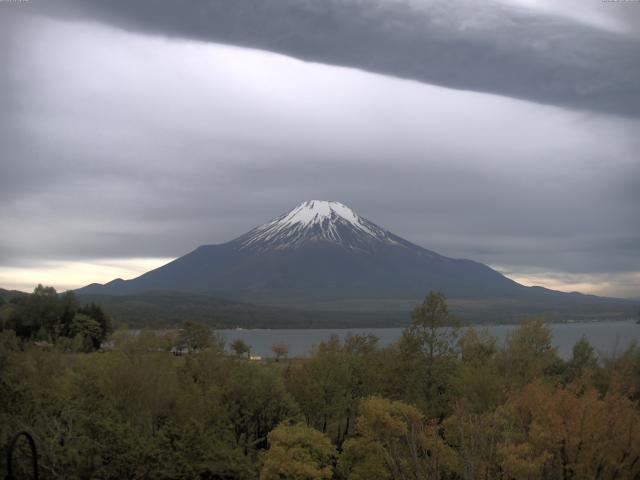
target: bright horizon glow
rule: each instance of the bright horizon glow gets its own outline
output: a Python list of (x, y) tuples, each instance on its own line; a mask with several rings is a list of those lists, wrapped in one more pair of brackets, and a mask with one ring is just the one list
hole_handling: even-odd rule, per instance
[(172, 258), (104, 258), (100, 259), (88, 259), (84, 261), (47, 261), (38, 266), (10, 267), (0, 267), (0, 284), (1, 288), (31, 292), (39, 284), (53, 287), (60, 292), (85, 286), (92, 283), (105, 283), (118, 278), (129, 279), (134, 278), (148, 271), (159, 267), (173, 260)]
[(640, 272), (589, 274), (575, 274), (563, 272), (543, 271), (539, 269), (532, 269), (528, 272), (526, 268), (518, 267), (499, 267), (493, 266), (493, 268), (513, 280), (525, 286), (538, 286), (565, 292), (576, 292), (601, 296), (633, 299), (637, 301), (640, 288)]

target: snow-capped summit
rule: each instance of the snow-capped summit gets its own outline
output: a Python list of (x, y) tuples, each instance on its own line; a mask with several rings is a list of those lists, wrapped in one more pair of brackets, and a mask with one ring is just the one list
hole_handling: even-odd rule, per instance
[(361, 222), (359, 217), (355, 212), (345, 205), (339, 202), (318, 200), (306, 201), (296, 207), (287, 214), (283, 218), (279, 217), (278, 223), (283, 224), (294, 224), (298, 223), (308, 227), (310, 224), (321, 223), (326, 219), (331, 219), (336, 217), (340, 217), (349, 222), (357, 228), (366, 229)]
[[(553, 315), (563, 311), (572, 316), (581, 312), (592, 315), (595, 308), (602, 312), (631, 312), (631, 304), (604, 299), (523, 286), (485, 265), (468, 260), (448, 258), (409, 242), (379, 227), (340, 202), (311, 200), (231, 241), (215, 245), (203, 245), (167, 264), (131, 280), (116, 280), (103, 285), (93, 284), (77, 291), (81, 295), (124, 295), (144, 293), (157, 296), (169, 291), (172, 299), (177, 292), (190, 292), (201, 296), (177, 301), (175, 312), (207, 313), (201, 295), (279, 307), (263, 319), (268, 322), (288, 314), (292, 318), (312, 318), (315, 323), (325, 321), (324, 315), (307, 317), (324, 311), (327, 320), (334, 319), (338, 308), (345, 308), (344, 318), (368, 318), (371, 312), (384, 316), (386, 322), (397, 313), (396, 321), (405, 321), (410, 308), (430, 291), (440, 291), (449, 298), (461, 300), (456, 308), (466, 308), (476, 319), (478, 315), (494, 320), (496, 312), (504, 319), (516, 320), (524, 313), (546, 311)], [(164, 309), (165, 297), (160, 297)], [(293, 309), (287, 314), (286, 306)]]
[(385, 230), (360, 216), (347, 206), (339, 202), (334, 201), (310, 200), (302, 203), (289, 212), (284, 214), (265, 224), (255, 228), (236, 240), (240, 249), (250, 248), (260, 250), (266, 250), (294, 248), (310, 242), (324, 241), (333, 243), (349, 249), (369, 250), (377, 243), (398, 243), (394, 236)]

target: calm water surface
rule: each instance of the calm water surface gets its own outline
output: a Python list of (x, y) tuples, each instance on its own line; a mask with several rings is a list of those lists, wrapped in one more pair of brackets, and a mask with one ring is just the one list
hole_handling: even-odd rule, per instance
[[(356, 328), (352, 329), (269, 329), (223, 330), (219, 331), (228, 344), (237, 339), (241, 339), (252, 346), (252, 354), (262, 356), (272, 356), (271, 347), (278, 342), (289, 345), (289, 356), (304, 356), (309, 354), (313, 346), (328, 339), (333, 335), (337, 335), (343, 339), (350, 335), (361, 334), (372, 334), (378, 337), (382, 346), (390, 344), (398, 340), (403, 332), (401, 328)], [(622, 351), (633, 341), (640, 341), (640, 326), (632, 321), (600, 321), (586, 323), (550, 324), (553, 334), (553, 343), (558, 349), (560, 355), (566, 358), (570, 356), (572, 346), (583, 336), (587, 338), (599, 353), (607, 355)], [(486, 326), (490, 334), (502, 340), (509, 331), (516, 327), (513, 325)], [(475, 327), (479, 330), (486, 327)]]

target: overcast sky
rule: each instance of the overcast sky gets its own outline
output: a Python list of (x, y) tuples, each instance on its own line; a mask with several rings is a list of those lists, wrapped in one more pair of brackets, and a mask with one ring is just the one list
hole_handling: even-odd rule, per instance
[(205, 244), (225, 242), (309, 199), (340, 200), (368, 219), (417, 244), (449, 256), (482, 261), (524, 283), (640, 299), (640, 3), (593, 0), (511, 0), (479, 2), (468, 0), (215, 0), (171, 1), (32, 0), (0, 4), (0, 287), (30, 290), (40, 281), (64, 289), (136, 275)]

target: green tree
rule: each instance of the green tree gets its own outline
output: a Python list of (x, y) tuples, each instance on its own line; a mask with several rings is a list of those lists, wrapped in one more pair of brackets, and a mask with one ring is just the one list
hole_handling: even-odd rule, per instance
[(474, 327), (468, 327), (460, 337), (458, 343), (462, 361), (466, 364), (472, 366), (483, 366), (490, 362), (494, 357), (498, 350), (495, 338), (489, 335), (488, 331), (484, 330), (479, 333)]
[(572, 349), (572, 358), (567, 362), (565, 374), (565, 378), (567, 382), (571, 382), (581, 377), (587, 370), (595, 370), (598, 365), (598, 357), (593, 347), (585, 337), (583, 336), (579, 341), (575, 343)]
[(328, 480), (332, 478), (332, 464), (336, 453), (335, 449), (327, 437), (320, 432), (302, 424), (289, 425), (281, 424), (269, 433), (268, 440), (270, 447), (263, 457), (263, 464), (259, 480)]
[(101, 341), (104, 341), (113, 331), (111, 320), (107, 314), (103, 310), (100, 306), (92, 302), (92, 303), (83, 306), (78, 309), (78, 313), (86, 314), (98, 322), (100, 326), (101, 330)]
[(334, 336), (316, 346), (310, 359), (290, 365), (286, 370), (285, 377), (288, 388), (298, 403), (308, 425), (328, 434), (339, 446), (347, 435), (353, 430), (353, 421), (357, 413), (358, 404), (361, 399), (383, 390), (386, 361), (378, 346), (378, 338), (372, 335), (349, 335), (343, 344), (338, 336)]
[(496, 359), (500, 374), (504, 377), (505, 381), (514, 389), (518, 389), (547, 373), (551, 373), (560, 362), (556, 349), (552, 345), (552, 331), (547, 327), (542, 319), (524, 320), (517, 328), (507, 334), (504, 348), (497, 353)]
[(183, 323), (181, 331), (178, 338), (178, 342), (182, 345), (186, 345), (191, 350), (197, 351), (212, 347), (218, 349), (224, 349), (224, 341), (208, 327), (193, 321), (187, 321)]
[[(26, 340), (45, 340), (52, 343), (59, 343), (68, 344), (68, 341), (60, 340), (67, 338), (72, 339), (80, 334), (75, 343), (82, 349), (90, 344), (96, 349), (107, 337), (111, 332), (110, 320), (100, 307), (94, 304), (78, 308), (78, 302), (73, 292), (69, 291), (59, 296), (54, 288), (40, 285), (36, 287), (31, 295), (17, 296), (13, 297), (7, 308), (0, 308), (0, 327), (13, 329), (19, 337)], [(81, 314), (91, 318), (98, 323), (99, 332), (91, 328), (91, 332), (78, 332), (79, 326), (74, 324), (74, 319), (77, 314)]]
[(430, 292), (421, 304), (412, 311), (412, 322), (409, 328), (405, 330), (404, 335), (413, 346), (414, 344), (431, 364), (437, 358), (453, 354), (459, 330), (458, 322), (449, 313), (445, 296), (438, 292)]
[(458, 341), (461, 360), (453, 380), (453, 384), (456, 394), (458, 404), (463, 405), (466, 412), (479, 414), (493, 410), (505, 401), (507, 392), (505, 382), (496, 365), (495, 358), (498, 351), (495, 338), (491, 337), (486, 331), (479, 334), (474, 328), (468, 327)]
[(221, 403), (226, 411), (234, 433), (235, 444), (243, 449), (246, 454), (266, 446), (267, 434), (277, 425), (287, 419), (292, 418), (298, 414), (298, 409), (290, 394), (286, 390), (282, 377), (277, 369), (249, 362), (234, 362), (232, 368), (227, 371), (227, 376), (220, 388)]
[[(60, 306), (59, 309), (60, 313), (59, 320), (59, 326), (57, 329), (57, 336), (67, 337), (71, 337), (70, 331), (73, 318), (76, 313), (88, 313), (78, 309), (78, 303), (73, 291), (68, 291), (60, 296), (59, 301)], [(95, 319), (95, 316), (89, 315), (90, 316)]]
[(449, 411), (451, 390), (451, 383), (456, 366), (456, 342), (459, 331), (459, 326), (456, 320), (449, 315), (446, 299), (441, 293), (431, 292), (413, 312), (411, 325), (404, 331), (399, 343), (401, 361), (397, 375), (405, 381), (404, 389), (407, 393), (406, 399), (418, 405), (426, 412), (433, 416), (443, 417)]
[(101, 326), (96, 320), (86, 314), (76, 313), (73, 318), (70, 326), (69, 333), (76, 343), (76, 350), (91, 351), (99, 348), (103, 335)]
[(52, 341), (59, 335), (59, 319), (60, 315), (58, 298), (56, 290), (52, 287), (46, 287), (40, 284), (34, 290), (33, 294), (20, 302), (23, 307), (18, 318), (20, 325), (16, 325), (16, 333), (23, 338)]
[(344, 428), (342, 436), (338, 435), (338, 445), (350, 433), (358, 411), (358, 405), (362, 399), (375, 395), (379, 395), (385, 390), (385, 381), (384, 377), (387, 359), (379, 347), (379, 340), (376, 336), (369, 334), (365, 335), (349, 335), (343, 345), (344, 361), (348, 366), (348, 375), (346, 407)]
[(332, 437), (338, 439), (342, 433), (342, 427), (337, 423), (347, 418), (350, 399), (350, 392), (349, 388), (351, 372), (349, 363), (343, 351), (339, 337), (333, 336), (329, 341), (320, 343), (315, 349), (313, 356), (309, 360), (290, 367), (287, 372), (287, 383), (291, 392), (298, 403), (305, 418), (307, 425), (318, 429), (323, 433), (330, 433)]
[(241, 339), (237, 339), (230, 344), (231, 348), (237, 356), (242, 356), (247, 353), (247, 356), (250, 356), (250, 349), (251, 347), (245, 342)]

